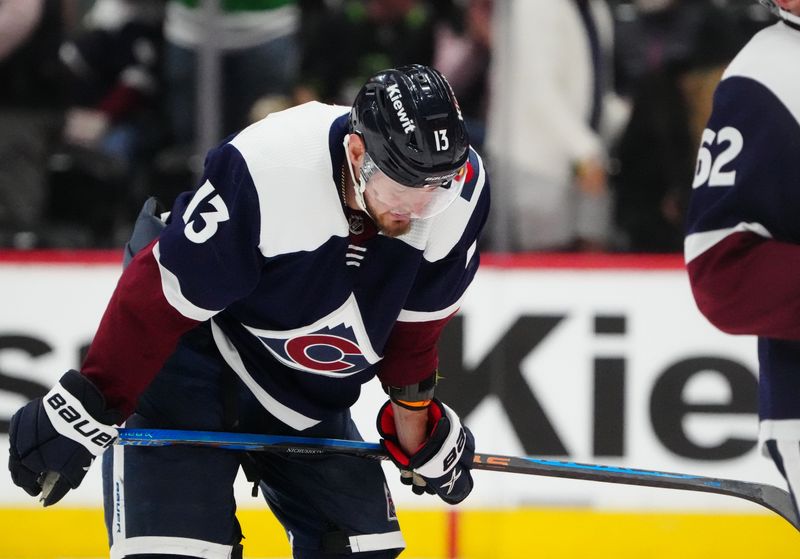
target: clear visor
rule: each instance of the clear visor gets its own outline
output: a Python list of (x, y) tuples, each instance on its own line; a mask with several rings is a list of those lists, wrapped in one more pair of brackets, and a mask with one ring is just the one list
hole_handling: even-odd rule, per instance
[(365, 182), (365, 194), (368, 200), (375, 200), (394, 214), (407, 216), (413, 219), (425, 219), (433, 217), (444, 211), (460, 195), (466, 173), (462, 170), (452, 179), (423, 186), (405, 186), (391, 179), (376, 167), (369, 154), (365, 154), (365, 160), (362, 166), (362, 178)]

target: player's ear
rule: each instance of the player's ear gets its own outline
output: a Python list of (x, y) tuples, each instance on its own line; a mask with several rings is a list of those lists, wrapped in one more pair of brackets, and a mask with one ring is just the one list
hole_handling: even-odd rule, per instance
[(356, 133), (351, 133), (349, 136), (349, 140), (347, 147), (349, 158), (354, 167), (354, 171), (358, 171), (363, 162), (363, 158), (366, 151), (364, 142), (360, 135)]

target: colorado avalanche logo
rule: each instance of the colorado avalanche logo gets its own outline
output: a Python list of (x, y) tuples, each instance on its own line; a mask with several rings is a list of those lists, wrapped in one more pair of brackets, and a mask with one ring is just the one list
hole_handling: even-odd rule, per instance
[(381, 359), (373, 350), (361, 319), (355, 298), (351, 295), (344, 305), (329, 315), (309, 326), (289, 331), (268, 331), (247, 327), (279, 361), (292, 368), (325, 376), (348, 376), (363, 370)]
[(342, 325), (332, 329), (327, 328), (318, 332), (297, 336), (287, 340), (280, 340), (261, 338), (261, 340), (279, 360), (291, 367), (319, 374), (349, 375), (367, 368), (370, 364), (358, 344), (352, 329)]

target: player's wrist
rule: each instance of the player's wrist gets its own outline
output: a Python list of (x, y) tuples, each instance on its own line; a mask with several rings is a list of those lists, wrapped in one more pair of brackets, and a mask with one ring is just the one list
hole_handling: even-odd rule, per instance
[(423, 410), (429, 407), (434, 396), (436, 385), (438, 381), (438, 371), (434, 371), (430, 376), (416, 383), (402, 386), (394, 386), (386, 383), (382, 383), (382, 387), (392, 402), (401, 407), (410, 410)]
[(408, 408), (392, 401), (391, 404), (398, 442), (405, 453), (410, 456), (414, 454), (427, 440), (429, 433), (429, 416), (427, 407), (418, 409)]
[[(382, 438), (381, 443), (393, 461), (401, 471), (401, 482), (411, 486), (415, 493), (435, 493), (446, 502), (453, 504), (461, 501), (470, 493), (473, 483), (469, 472), (474, 454), (474, 438), (467, 428), (463, 426), (456, 412), (434, 398), (425, 415), (424, 442), (413, 452), (409, 452), (400, 445), (398, 427), (395, 412), (413, 414), (395, 406), (390, 402), (385, 403), (378, 415), (378, 431)], [(422, 414), (418, 413), (412, 417), (419, 419)]]

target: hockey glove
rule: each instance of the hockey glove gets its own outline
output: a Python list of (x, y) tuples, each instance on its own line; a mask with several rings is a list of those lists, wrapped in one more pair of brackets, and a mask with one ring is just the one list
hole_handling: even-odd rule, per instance
[(116, 412), (106, 410), (104, 397), (90, 380), (74, 370), (69, 370), (45, 396), (31, 401), (16, 412), (11, 419), (9, 430), (10, 453), (9, 468), (13, 482), (33, 496), (43, 493), (40, 499), (46, 507), (56, 503), (70, 490), (78, 487), (93, 461), (116, 439), (117, 433), (112, 424), (122, 421)]
[(415, 494), (426, 492), (437, 495), (448, 504), (456, 504), (465, 499), (472, 490), (473, 482), (470, 472), (475, 447), (473, 435), (467, 428), (463, 426), (454, 411), (434, 398), (428, 408), (428, 438), (410, 457), (402, 449), (399, 442), (391, 400), (387, 401), (379, 411), (377, 425), (378, 431), (382, 438), (380, 442), (401, 472), (401, 481), (407, 485), (411, 485)]

